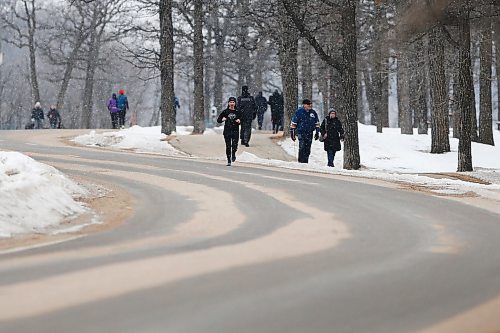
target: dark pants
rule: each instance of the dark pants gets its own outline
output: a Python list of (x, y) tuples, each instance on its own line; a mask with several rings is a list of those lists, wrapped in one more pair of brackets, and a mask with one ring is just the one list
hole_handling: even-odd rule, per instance
[(333, 167), (334, 167), (334, 159), (336, 152), (333, 148), (331, 148), (327, 150), (328, 166)]
[(118, 113), (118, 123), (119, 127), (124, 126), (125, 122), (125, 120), (126, 110), (120, 110)]
[(251, 120), (249, 121), (243, 121), (241, 127), (241, 133), (240, 135), (242, 144), (248, 144), (250, 140), (251, 136), (252, 126), (252, 122)]
[(299, 134), (298, 136), (299, 144), (299, 149), (298, 162), (301, 163), (308, 163), (308, 161), (311, 151), (311, 146), (313, 137), (312, 136), (304, 136)]
[(226, 145), (226, 154), (228, 162), (230, 161), (232, 156), (235, 155), (238, 148), (238, 135), (236, 134), (234, 135), (225, 135), (224, 137)]
[(43, 119), (41, 119), (37, 118), (36, 120), (35, 118), (35, 128), (38, 129), (42, 129), (43, 127)]
[(274, 133), (278, 133), (279, 130), (281, 126), (281, 117), (279, 116), (273, 116), (271, 120), (272, 120), (273, 132)]
[(112, 128), (115, 129), (117, 128), (118, 118), (118, 112), (110, 112), (111, 118)]
[(257, 117), (258, 125), (259, 129), (261, 129), (263, 124), (264, 117), (264, 113), (258, 113)]

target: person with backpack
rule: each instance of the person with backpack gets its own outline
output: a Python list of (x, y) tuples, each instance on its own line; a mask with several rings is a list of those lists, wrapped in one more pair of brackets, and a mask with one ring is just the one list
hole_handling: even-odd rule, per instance
[(108, 100), (107, 107), (111, 117), (112, 128), (115, 129), (117, 128), (118, 119), (119, 107), (118, 109), (117, 97), (115, 93), (113, 93), (111, 98)]
[(328, 115), (322, 122), (320, 127), (321, 137), (323, 141), (324, 145), (324, 149), (327, 153), (328, 162), (327, 166), (334, 167), (334, 159), (336, 152), (341, 150), (341, 143), (344, 139), (344, 133), (341, 121), (337, 117), (335, 109), (330, 109)]
[(118, 115), (118, 125), (122, 130), (124, 127), (125, 121), (125, 117), (126, 113), (129, 108), (128, 100), (123, 89), (119, 89), (119, 95), (117, 99)]
[(231, 166), (231, 163), (236, 161), (236, 152), (238, 148), (239, 132), (239, 127), (241, 123), (242, 112), (236, 108), (236, 98), (230, 97), (228, 101), (228, 105), (226, 109), (218, 116), (217, 121), (219, 123), (225, 122), (224, 127), (223, 133), (226, 145), (227, 166)]

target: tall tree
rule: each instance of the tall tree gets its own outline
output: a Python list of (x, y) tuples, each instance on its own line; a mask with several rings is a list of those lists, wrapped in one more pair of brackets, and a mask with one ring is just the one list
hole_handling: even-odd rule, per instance
[(194, 31), (193, 48), (194, 80), (194, 121), (193, 134), (202, 134), (205, 129), (204, 95), (204, 67), (203, 69), (204, 58), (203, 23), (203, 0), (194, 0)]
[(314, 33), (306, 24), (303, 16), (299, 16), (298, 11), (292, 5), (292, 1), (288, 0), (281, 0), (283, 4), (287, 14), (301, 33), (310, 43), (322, 60), (339, 72), (340, 76), (340, 80), (342, 101), (342, 108), (345, 115), (345, 124), (344, 169), (360, 169), (359, 139), (358, 134), (357, 80), (356, 63), (357, 50), (356, 9), (357, 1), (353, 0), (342, 0), (339, 6), (330, 2), (320, 2), (331, 11), (338, 10), (337, 14), (340, 18), (340, 26), (342, 40), (340, 57), (330, 55), (318, 41)]
[(459, 136), (458, 159), (458, 165), (457, 172), (473, 171), (472, 161), (471, 142), (472, 121), (471, 117), (473, 97), (472, 93), (473, 89), (470, 48), (470, 5), (467, 1), (467, 4), (460, 6), (458, 20), (459, 52), (458, 60), (459, 74), (459, 105), (460, 113)]
[(172, 17), (172, 0), (159, 0), (159, 7), (160, 31), (160, 70), (161, 92), (160, 102), (161, 118), (161, 132), (167, 135), (169, 135), (176, 130), (176, 114), (174, 90), (174, 33)]
[(410, 93), (409, 86), (410, 88), (409, 65), (409, 57), (408, 53), (409, 46), (401, 45), (404, 46), (400, 49), (398, 59), (397, 66), (398, 82), (397, 80), (398, 90), (398, 99), (399, 121), (400, 126), (401, 134), (413, 134), (412, 115), (412, 111), (410, 108)]
[(0, 8), (0, 23), (10, 31), (15, 36), (3, 39), (8, 43), (12, 44), (20, 48), (27, 48), (29, 56), (30, 77), (32, 101), (36, 102), (40, 101), (40, 95), (38, 74), (37, 67), (37, 51), (36, 36), (38, 28), (37, 14), (40, 9), (35, 0), (27, 0), (13, 1), (11, 0)]
[(492, 122), (492, 115), (493, 111), (492, 104), (492, 96), (491, 92), (492, 86), (492, 28), (491, 19), (485, 17), (481, 27), (480, 56), (480, 104), (479, 127), (479, 142), (485, 144), (494, 145)]
[(431, 153), (444, 153), (450, 151), (450, 146), (448, 134), (449, 133), (448, 124), (448, 105), (445, 73), (444, 50), (444, 41), (442, 35), (441, 27), (437, 26), (429, 32), (429, 46), (428, 50), (429, 60), (430, 88), (432, 105), (431, 126)]
[(291, 10), (298, 10), (296, 4), (291, 5), (285, 1), (280, 1), (278, 10), (279, 14), (279, 24), (280, 28), (279, 39), (279, 58), (281, 70), (281, 75), (283, 84), (284, 110), (284, 122), (283, 127), (284, 131), (284, 135), (287, 135), (290, 128), (290, 123), (293, 115), (297, 107), (298, 101), (298, 73), (297, 69), (298, 59), (298, 35), (297, 30), (293, 22), (286, 13), (286, 6), (290, 6)]

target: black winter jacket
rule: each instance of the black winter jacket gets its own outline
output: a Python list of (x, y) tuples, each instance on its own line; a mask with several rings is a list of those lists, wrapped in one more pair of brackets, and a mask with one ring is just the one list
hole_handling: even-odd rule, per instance
[(256, 118), (257, 110), (257, 105), (255, 102), (254, 97), (248, 94), (244, 94), (246, 95), (239, 96), (237, 99), (237, 109), (238, 109), (242, 112), (241, 119), (244, 122), (251, 122), (252, 120)]
[(238, 110), (239, 109), (231, 110), (227, 108), (218, 116), (217, 120), (218, 124), (223, 122), (222, 118), (226, 118), (224, 126), (223, 135), (226, 136), (234, 136), (238, 137), (239, 133), (239, 128), (240, 124), (235, 121), (239, 118), (241, 122), (242, 111)]
[(341, 121), (337, 118), (330, 119), (328, 116), (323, 121), (320, 128), (321, 135), (324, 136), (326, 133), (326, 137), (324, 140), (324, 150), (327, 151), (332, 148), (336, 151), (341, 151), (341, 145), (340, 140), (344, 138), (344, 133)]

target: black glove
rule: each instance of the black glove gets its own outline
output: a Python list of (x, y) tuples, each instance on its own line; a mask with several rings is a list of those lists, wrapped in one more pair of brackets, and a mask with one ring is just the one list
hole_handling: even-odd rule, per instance
[(318, 140), (319, 138), (319, 134), (317, 131), (314, 136), (314, 140)]
[(295, 141), (296, 139), (296, 130), (295, 128), (291, 128), (290, 131), (290, 135), (292, 140)]

